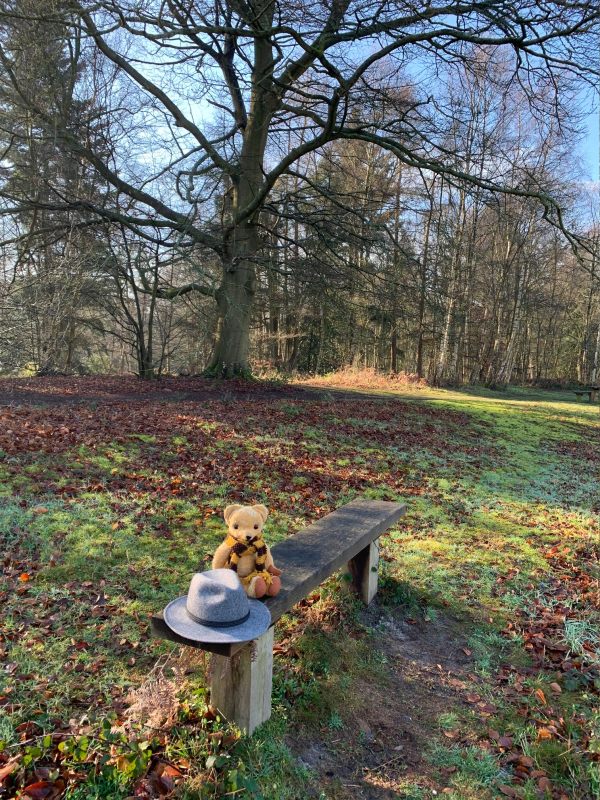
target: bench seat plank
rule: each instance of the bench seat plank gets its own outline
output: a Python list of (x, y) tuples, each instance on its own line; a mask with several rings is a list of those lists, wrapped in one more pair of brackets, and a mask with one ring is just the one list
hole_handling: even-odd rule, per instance
[(273, 547), (272, 553), (275, 564), (282, 570), (282, 589), (277, 596), (266, 601), (273, 623), (341, 567), (345, 566), (351, 559), (366, 548), (400, 518), (405, 512), (406, 507), (402, 504), (383, 501), (355, 500), (320, 519), (305, 529)]
[[(282, 570), (282, 589), (278, 595), (265, 601), (270, 611), (273, 623), (336, 571), (349, 562), (396, 522), (407, 511), (404, 504), (386, 501), (366, 500), (358, 499), (351, 502), (320, 519), (303, 530), (272, 547), (272, 553), (275, 564)], [(233, 656), (245, 644), (227, 645), (216, 645), (191, 641), (177, 635), (168, 628), (160, 613), (152, 617), (151, 623), (152, 631), (155, 636), (222, 655)]]

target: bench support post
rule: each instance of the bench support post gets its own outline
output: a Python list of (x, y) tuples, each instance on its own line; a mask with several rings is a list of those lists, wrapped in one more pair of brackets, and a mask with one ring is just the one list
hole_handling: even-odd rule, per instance
[(211, 705), (215, 706), (224, 717), (235, 724), (249, 735), (263, 722), (269, 719), (271, 712), (271, 694), (272, 688), (274, 628), (271, 626), (266, 633), (244, 647), (237, 653), (230, 657), (213, 654), (211, 661)]
[(349, 561), (348, 565), (352, 578), (352, 588), (358, 593), (365, 604), (369, 605), (376, 596), (378, 585), (379, 543), (378, 539), (370, 543), (370, 544)]

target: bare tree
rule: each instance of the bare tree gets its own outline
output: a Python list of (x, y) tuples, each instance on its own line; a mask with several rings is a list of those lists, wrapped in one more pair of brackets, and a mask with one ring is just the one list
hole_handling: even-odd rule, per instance
[[(134, 86), (136, 101), (128, 110), (136, 138), (118, 142), (114, 158), (107, 158), (94, 142), (84, 141), (58, 120), (52, 120), (17, 74), (13, 57), (5, 41), (0, 49), (3, 73), (35, 117), (55, 125), (57, 138), (78, 158), (90, 163), (116, 196), (128, 198), (130, 205), (98, 204), (73, 192), (56, 192), (63, 202), (105, 219), (126, 224), (139, 235), (167, 245), (195, 246), (218, 255), (223, 269), (217, 289), (202, 279), (172, 289), (177, 293), (197, 291), (216, 298), (221, 323), (211, 368), (218, 374), (241, 374), (248, 369), (250, 320), (256, 286), (256, 268), (264, 253), (259, 219), (277, 182), (305, 157), (335, 139), (364, 140), (391, 151), (404, 163), (493, 191), (499, 189), (536, 198), (554, 223), (562, 225), (560, 211), (542, 184), (516, 188), (504, 183), (503, 174), (481, 175), (460, 167), (446, 140), (438, 135), (442, 99), (432, 86), (412, 88), (401, 74), (406, 64), (415, 63), (434, 80), (439, 63), (470, 65), (472, 45), (505, 49), (513, 71), (506, 79), (527, 85), (533, 113), (554, 114), (560, 103), (555, 91), (558, 78), (585, 78), (593, 75), (600, 13), (595, 3), (555, 0), (533, 4), (526, 0), (429, 4), (420, 9), (407, 2), (307, 2), (171, 0), (72, 2), (53, 5), (54, 15), (76, 35), (86, 35), (90, 61), (116, 66), (121, 86)], [(123, 125), (122, 89), (107, 112), (114, 126)], [(0, 14), (6, 20), (15, 16), (16, 0), (2, 0)]]
[[(107, 336), (117, 338), (134, 357), (137, 373), (140, 378), (149, 379), (171, 369), (189, 369), (189, 353), (181, 357), (183, 333), (189, 326), (188, 315), (190, 309), (178, 303), (175, 310), (175, 297), (168, 299), (161, 297), (162, 288), (188, 276), (193, 269), (188, 262), (188, 258), (175, 251), (165, 251), (159, 244), (147, 242), (133, 236), (124, 225), (118, 228), (112, 227), (106, 233), (102, 260), (98, 270), (96, 308), (102, 312), (89, 319), (88, 326)], [(196, 327), (192, 335), (199, 335)], [(198, 316), (201, 310), (196, 308), (195, 312)]]

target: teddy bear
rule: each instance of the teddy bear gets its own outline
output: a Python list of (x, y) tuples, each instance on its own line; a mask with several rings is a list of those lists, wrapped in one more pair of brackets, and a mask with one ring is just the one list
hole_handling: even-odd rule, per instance
[(281, 589), (281, 571), (275, 567), (270, 550), (262, 538), (262, 531), (269, 512), (265, 506), (260, 504), (249, 506), (234, 504), (226, 507), (224, 511), (224, 518), (228, 528), (228, 534), (225, 540), (216, 550), (212, 562), (212, 569), (229, 568), (236, 572), (249, 597), (258, 599), (265, 596), (276, 596)]

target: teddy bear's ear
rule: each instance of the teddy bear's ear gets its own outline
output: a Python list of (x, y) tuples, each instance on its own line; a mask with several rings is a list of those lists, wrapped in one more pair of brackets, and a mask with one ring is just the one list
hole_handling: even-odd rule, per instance
[(233, 504), (228, 506), (224, 510), (223, 514), (226, 524), (228, 524), (229, 520), (233, 513), (244, 506), (237, 504)]
[(268, 516), (269, 512), (267, 507), (261, 504), (251, 506), (261, 517), (264, 524)]

